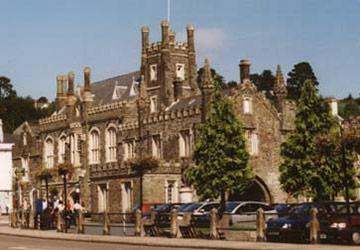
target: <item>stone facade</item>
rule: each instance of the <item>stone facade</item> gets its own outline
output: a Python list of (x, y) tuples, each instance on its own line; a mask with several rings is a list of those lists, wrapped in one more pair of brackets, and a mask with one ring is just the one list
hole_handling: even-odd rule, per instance
[[(165, 20), (161, 24), (161, 42), (149, 44), (149, 30), (146, 26), (141, 29), (142, 39), (140, 71), (118, 76), (90, 84), (90, 70), (87, 66), (84, 70), (84, 85), (74, 89), (75, 74), (71, 72), (67, 75), (58, 75), (57, 80), (56, 113), (33, 124), (25, 122), (14, 133), (16, 139), (13, 154), (13, 163), (15, 168), (23, 168), (23, 160), (28, 158), (29, 166), (25, 170), (27, 178), (22, 182), (23, 194), (31, 203), (42, 194), (37, 190), (44, 190), (44, 184), (39, 182), (36, 176), (42, 168), (51, 168), (64, 161), (71, 161), (75, 167), (75, 173), (68, 182), (68, 200), (76, 188), (80, 188), (81, 199), (89, 210), (96, 212), (107, 210), (114, 212), (127, 211), (140, 203), (140, 177), (130, 168), (129, 159), (146, 155), (152, 155), (160, 160), (160, 167), (144, 173), (142, 180), (144, 206), (155, 203), (183, 201), (181, 195), (184, 184), (182, 180), (182, 171), (191, 161), (191, 155), (199, 135), (199, 127), (204, 119), (212, 90), (211, 73), (205, 71), (201, 86), (197, 86), (196, 77), (197, 71), (194, 40), (194, 29), (190, 24), (187, 28), (187, 42), (181, 43), (175, 41), (175, 33), (169, 29), (169, 24)], [(251, 156), (250, 163), (257, 175), (256, 180), (251, 189), (241, 196), (233, 193), (233, 199), (247, 198), (275, 202), (283, 202), (288, 197), (280, 190), (278, 168), (280, 161), (280, 144), (292, 128), (295, 108), (294, 104), (285, 100), (286, 90), (280, 67), (277, 70), (277, 79), (274, 91), (276, 98), (275, 104), (271, 103), (255, 86), (250, 80), (250, 64), (246, 59), (240, 62), (241, 81), (237, 87), (226, 91), (226, 95), (234, 102), (235, 110), (246, 131)], [(50, 189), (57, 189), (62, 196), (62, 181), (54, 177), (50, 183)], [(207, 61), (205, 69), (210, 67)]]

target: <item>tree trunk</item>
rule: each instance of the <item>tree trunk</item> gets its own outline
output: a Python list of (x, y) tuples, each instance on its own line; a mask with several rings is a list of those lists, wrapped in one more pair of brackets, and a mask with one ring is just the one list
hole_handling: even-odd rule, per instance
[(220, 203), (219, 214), (219, 218), (221, 219), (225, 211), (226, 195), (225, 191), (223, 191), (221, 192)]

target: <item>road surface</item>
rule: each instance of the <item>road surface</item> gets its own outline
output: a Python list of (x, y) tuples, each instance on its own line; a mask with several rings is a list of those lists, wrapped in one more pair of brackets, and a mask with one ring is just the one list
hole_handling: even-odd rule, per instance
[[(146, 250), (167, 249), (171, 249), (169, 248), (140, 246), (124, 245), (109, 244), (97, 243), (92, 243), (68, 241), (51, 240), (39, 239), (35, 239), (22, 237), (4, 236), (0, 235), (0, 249), (3, 250), (124, 250)], [(177, 250), (181, 250), (181, 248), (176, 248)]]

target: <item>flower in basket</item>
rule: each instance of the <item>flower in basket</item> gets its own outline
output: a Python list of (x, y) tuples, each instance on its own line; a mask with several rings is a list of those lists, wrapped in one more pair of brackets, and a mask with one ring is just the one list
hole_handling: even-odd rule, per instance
[(131, 167), (133, 171), (138, 172), (146, 171), (147, 170), (151, 170), (155, 168), (159, 167), (160, 163), (159, 160), (149, 155), (148, 155), (141, 157), (137, 157), (128, 161), (128, 163)]
[(67, 173), (70, 179), (71, 177), (74, 172), (74, 168), (73, 164), (72, 164), (69, 162), (64, 162), (66, 163), (62, 163), (57, 166), (57, 171), (59, 175), (64, 176), (62, 175), (67, 175)]
[(53, 177), (53, 173), (54, 174), (52, 169), (44, 168), (37, 174), (37, 178), (41, 179), (39, 180), (51, 179)]

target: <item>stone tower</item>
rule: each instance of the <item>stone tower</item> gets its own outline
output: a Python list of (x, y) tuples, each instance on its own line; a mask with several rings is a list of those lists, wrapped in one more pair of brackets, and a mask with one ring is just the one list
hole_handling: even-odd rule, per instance
[(211, 69), (210, 66), (209, 61), (206, 57), (204, 64), (204, 69), (201, 80), (201, 90), (202, 96), (201, 107), (202, 105), (201, 121), (204, 123), (206, 119), (206, 115), (209, 104), (211, 100), (211, 97), (215, 87), (211, 73)]
[(175, 33), (169, 29), (169, 23), (166, 21), (161, 21), (161, 42), (149, 43), (149, 27), (142, 27), (141, 31), (142, 35), (141, 75), (143, 75), (147, 93), (150, 103), (150, 112), (157, 112), (163, 110), (177, 100), (199, 93), (198, 87), (196, 83), (196, 64), (194, 40), (194, 28), (190, 24), (187, 28), (187, 43), (175, 42)]

